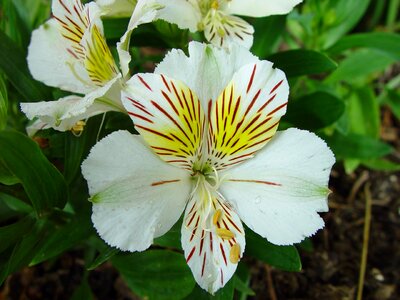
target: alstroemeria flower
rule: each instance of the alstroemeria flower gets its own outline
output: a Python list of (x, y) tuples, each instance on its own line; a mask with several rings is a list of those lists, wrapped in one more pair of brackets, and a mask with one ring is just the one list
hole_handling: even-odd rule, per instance
[(245, 234), (242, 221), (250, 228), (273, 243), (283, 245), (296, 243), (313, 234), (325, 225), (318, 212), (327, 211), (328, 177), (335, 158), (323, 140), (308, 131), (292, 129), (276, 133), (279, 121), (286, 111), (289, 89), (284, 73), (272, 67), (272, 63), (259, 60), (243, 47), (235, 46), (229, 51), (209, 45), (189, 43), (189, 58), (181, 50), (172, 50), (158, 66), (154, 74), (137, 74), (128, 81), (126, 90), (123, 94), (123, 102), (134, 123), (139, 136), (123, 131), (113, 133), (95, 145), (81, 167), (88, 184), (93, 206), (92, 221), (100, 236), (110, 245), (129, 251), (143, 251), (151, 245), (154, 238), (165, 234), (185, 211), (181, 231), (184, 254), (198, 284), (212, 294), (224, 285), (232, 276), (245, 249)]
[(71, 129), (74, 125), (73, 121), (83, 120), (93, 115), (111, 110), (120, 111), (125, 111), (120, 99), (121, 83), (121, 75), (104, 37), (99, 7), (93, 2), (84, 5), (78, 0), (53, 0), (52, 5), (52, 18), (39, 28), (33, 32), (28, 51), (28, 62), (29, 68), (34, 78), (43, 82), (48, 85), (86, 96), (69, 96), (56, 101), (32, 103), (21, 103), (21, 110), (31, 119), (37, 117), (42, 127), (46, 128), (51, 127), (63, 131)]
[(96, 0), (97, 5), (99, 6), (102, 12), (102, 14), (112, 17), (129, 17), (131, 16), (137, 2), (137, 0)]
[[(255, 17), (263, 17), (271, 15), (287, 14), (292, 10), (295, 5), (299, 4), (302, 0), (200, 0), (149, 0), (166, 6), (165, 12), (162, 13), (159, 18), (178, 25), (181, 28), (186, 28), (192, 31), (204, 31), (205, 37), (209, 42), (219, 46), (224, 46), (233, 43), (237, 43), (248, 48), (252, 46), (254, 29), (250, 24), (235, 15)], [(176, 10), (181, 10), (185, 9), (177, 15)]]

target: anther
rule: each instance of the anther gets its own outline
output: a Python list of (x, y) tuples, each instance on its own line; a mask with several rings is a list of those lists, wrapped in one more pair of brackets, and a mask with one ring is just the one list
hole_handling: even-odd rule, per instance
[(228, 240), (229, 240), (235, 237), (234, 233), (231, 231), (224, 228), (217, 228), (216, 231), (217, 235), (223, 239)]
[(220, 209), (219, 209), (215, 211), (213, 218), (213, 224), (216, 225), (220, 219), (220, 218), (222, 214), (222, 210)]
[(85, 124), (86, 125), (85, 121), (79, 120), (81, 121), (76, 122), (74, 126), (71, 129), (71, 130), (74, 135), (79, 135), (83, 132), (84, 128)]
[(240, 258), (240, 245), (236, 243), (231, 247), (229, 259), (230, 259), (230, 262), (235, 264), (238, 263), (238, 262)]

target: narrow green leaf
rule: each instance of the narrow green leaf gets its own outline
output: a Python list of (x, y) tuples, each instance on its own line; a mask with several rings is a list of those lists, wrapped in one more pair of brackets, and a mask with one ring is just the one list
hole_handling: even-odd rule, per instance
[(334, 83), (340, 81), (346, 81), (353, 85), (355, 81), (359, 80), (361, 86), (365, 81), (365, 79), (375, 73), (380, 72), (384, 70), (390, 65), (396, 62), (396, 60), (384, 53), (384, 52), (372, 49), (362, 49), (350, 54), (346, 59), (342, 61), (338, 68), (324, 81), (327, 83)]
[(8, 114), (8, 98), (7, 91), (4, 80), (1, 75), (0, 78), (0, 130), (2, 130), (6, 127)]
[(114, 248), (108, 247), (107, 249), (100, 253), (88, 267), (87, 270), (93, 270), (120, 252), (120, 250), (116, 248)]
[(357, 25), (357, 24), (364, 15), (369, 5), (370, 0), (336, 0), (331, 2), (336, 6), (331, 9), (335, 16), (334, 21), (329, 24), (327, 29), (322, 37), (323, 41), (323, 49), (329, 48), (331, 46), (339, 39)]
[(0, 69), (4, 71), (5, 74), (13, 85), (24, 98), (28, 101), (48, 100), (52, 99), (51, 94), (48, 88), (33, 79), (29, 72), (26, 61), (26, 55), (4, 32), (0, 30)]
[(393, 151), (392, 147), (380, 141), (370, 137), (361, 135), (354, 134), (344, 135), (336, 131), (332, 136), (324, 136), (324, 140), (326, 141), (333, 151), (338, 158), (370, 159), (379, 158), (391, 153)]
[(89, 214), (81, 213), (79, 214), (65, 224), (60, 225), (54, 224), (48, 225), (47, 238), (40, 246), (35, 255), (31, 261), (31, 265), (35, 265), (58, 255), (88, 238), (88, 237), (92, 232), (93, 228), (91, 223)]
[(400, 119), (400, 92), (397, 91), (392, 89), (387, 89), (387, 95), (384, 100), (385, 104), (387, 104), (391, 109), (393, 113), (399, 121)]
[(141, 297), (149, 299), (167, 299), (171, 300), (176, 299), (181, 299), (189, 295), (195, 286), (195, 282), (192, 274), (183, 256), (178, 253), (165, 250), (149, 250), (144, 252), (129, 254), (117, 255), (112, 258), (112, 262), (121, 274), (127, 284), (133, 292)]
[(245, 254), (256, 258), (270, 265), (282, 270), (289, 271), (300, 271), (302, 267), (300, 258), (297, 250), (295, 246), (278, 246), (268, 242), (267, 240), (258, 235), (252, 231), (246, 228), (246, 247)]
[(382, 51), (391, 56), (396, 60), (400, 60), (400, 34), (393, 33), (387, 32), (375, 32), (371, 33), (367, 33), (355, 34), (344, 37), (337, 42), (337, 43), (327, 50), (330, 54), (340, 53), (348, 49), (361, 47), (364, 48), (370, 48)]
[(5, 204), (8, 208), (14, 211), (21, 213), (31, 213), (32, 211), (32, 207), (26, 203), (19, 199), (7, 194), (3, 193), (0, 192), (0, 201)]
[(255, 31), (254, 36), (254, 40), (253, 45), (251, 50), (253, 54), (260, 58), (264, 58), (274, 52), (274, 49), (282, 35), (282, 34), (285, 29), (286, 19), (286, 15), (279, 15), (275, 16), (271, 16), (262, 18), (256, 18), (252, 24)]
[(236, 290), (245, 295), (251, 296), (255, 296), (255, 292), (244, 282), (236, 275), (235, 274), (233, 278), (234, 284), (234, 286)]
[(331, 71), (336, 69), (337, 65), (334, 61), (324, 54), (316, 51), (308, 50), (288, 50), (290, 51), (280, 52), (269, 56), (267, 59), (273, 62), (275, 67), (283, 70), (288, 77), (295, 77), (305, 75), (309, 75), (318, 74)]
[(37, 144), (23, 134), (15, 132), (4, 131), (0, 133), (0, 161), (19, 179), (31, 201), (35, 211), (38, 216), (42, 216), (51, 211), (54, 207), (62, 208), (68, 200), (68, 192), (66, 183), (64, 179), (57, 169), (47, 160), (40, 150)]
[(8, 226), (0, 227), (0, 253), (18, 241), (29, 232), (33, 224), (34, 226), (35, 221), (33, 217), (28, 215), (22, 219)]
[(383, 171), (392, 172), (400, 171), (400, 165), (399, 163), (395, 163), (385, 159), (372, 159), (370, 160), (365, 160), (361, 162), (363, 165), (373, 170), (379, 171)]
[(346, 117), (348, 120), (349, 128), (349, 132), (356, 134), (359, 134), (369, 136), (373, 138), (379, 138), (380, 130), (380, 110), (378, 102), (375, 96), (374, 92), (371, 87), (366, 87), (360, 88), (354, 91), (354, 93), (349, 97), (347, 105)]
[(91, 300), (94, 298), (90, 286), (88, 282), (87, 276), (85, 276), (82, 281), (80, 285), (78, 287), (74, 292), (70, 300)]
[(1, 160), (0, 161), (0, 183), (4, 184), (5, 185), (14, 185), (20, 182), (18, 178), (7, 168)]
[(289, 101), (288, 110), (283, 120), (289, 122), (297, 127), (310, 130), (314, 130), (323, 128), (329, 126), (339, 119), (339, 117), (343, 114), (345, 107), (344, 102), (332, 95), (324, 92), (315, 92), (317, 93), (310, 94), (294, 101)]

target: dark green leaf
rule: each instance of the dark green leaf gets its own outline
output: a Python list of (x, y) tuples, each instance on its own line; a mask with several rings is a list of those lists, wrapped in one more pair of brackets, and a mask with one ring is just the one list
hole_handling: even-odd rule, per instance
[(387, 89), (387, 95), (384, 101), (391, 109), (396, 118), (400, 120), (400, 92), (391, 89)]
[(385, 156), (393, 151), (392, 147), (380, 141), (370, 137), (361, 135), (354, 134), (350, 134), (346, 136), (336, 131), (335, 134), (331, 136), (325, 136), (324, 138), (335, 154), (339, 158), (371, 159), (378, 158)]
[(318, 74), (331, 71), (336, 69), (337, 65), (334, 61), (327, 56), (321, 53), (315, 51), (309, 50), (288, 50), (290, 51), (280, 52), (272, 55), (266, 58), (274, 63), (274, 67), (281, 69), (285, 72), (286, 76), (291, 77), (295, 77), (305, 75), (309, 75)]
[(0, 30), (0, 69), (4, 71), (5, 74), (22, 96), (28, 101), (48, 100), (52, 99), (49, 89), (45, 88), (44, 86), (33, 79), (29, 72), (26, 61), (26, 55), (4, 32)]
[(6, 127), (8, 114), (8, 99), (7, 90), (3, 79), (0, 75), (0, 130), (2, 130)]
[(294, 101), (289, 101), (288, 110), (283, 120), (289, 122), (297, 127), (310, 130), (314, 130), (326, 127), (338, 120), (345, 110), (345, 105), (341, 100), (330, 94), (323, 92), (317, 92), (306, 96)]
[(262, 18), (256, 18), (252, 24), (255, 30), (254, 37), (254, 42), (252, 48), (252, 53), (261, 58), (265, 58), (269, 55), (274, 52), (274, 49), (282, 35), (282, 34), (285, 29), (286, 19), (286, 15), (279, 15), (275, 16), (271, 16)]
[(235, 289), (244, 295), (253, 296), (255, 296), (255, 292), (244, 282), (236, 275), (235, 274), (233, 278), (234, 284)]
[(228, 281), (225, 286), (216, 292), (215, 295), (212, 295), (206, 291), (201, 288), (197, 285), (195, 287), (190, 294), (190, 295), (185, 298), (185, 300), (190, 300), (194, 299), (199, 300), (232, 300), (234, 295), (234, 280), (232, 279)]
[[(44, 222), (39, 220), (35, 224), (27, 233), (27, 234), (21, 241), (17, 243), (5, 262), (0, 267), (0, 286), (8, 275), (16, 271), (22, 267), (29, 264), (29, 263), (35, 254), (37, 250), (38, 245), (45, 240), (45, 233), (46, 229), (44, 225)], [(1, 258), (5, 258), (3, 254)]]
[(46, 158), (42, 153), (36, 143), (21, 133), (4, 131), (0, 133), (0, 161), (19, 179), (31, 201), (35, 211), (38, 216), (42, 216), (51, 211), (54, 207), (62, 208), (68, 200), (68, 193), (67, 186), (62, 176), (59, 172)]
[(295, 246), (278, 246), (268, 242), (268, 241), (250, 230), (246, 228), (246, 247), (245, 254), (256, 258), (270, 265), (282, 270), (289, 271), (300, 271), (302, 267), (300, 258), (297, 250)]
[(22, 213), (28, 213), (32, 212), (32, 207), (21, 200), (10, 195), (3, 193), (0, 192), (0, 201), (5, 204), (8, 208), (14, 211)]
[(129, 18), (103, 18), (104, 32), (107, 39), (118, 39), (118, 40), (123, 36), (127, 29), (129, 21)]
[(89, 265), (87, 269), (90, 270), (92, 270), (96, 268), (120, 252), (120, 250), (116, 248), (113, 248), (109, 247), (106, 249), (97, 256), (93, 262)]
[(149, 299), (181, 299), (189, 294), (193, 290), (195, 283), (192, 274), (182, 254), (165, 250), (149, 250), (144, 252), (113, 256), (112, 263), (118, 270), (132, 291), (141, 297)]
[(89, 284), (87, 278), (87, 276), (85, 276), (81, 283), (78, 287), (74, 292), (70, 300), (91, 300), (93, 299), (93, 295)]
[(0, 227), (0, 253), (18, 241), (30, 231), (35, 222), (34, 218), (31, 216), (27, 216), (22, 219), (8, 226)]
[(348, 49), (361, 47), (366, 48), (371, 48), (379, 50), (384, 52), (388, 55), (394, 57), (392, 58), (396, 60), (400, 60), (400, 35), (395, 33), (385, 32), (375, 32), (371, 33), (367, 33), (355, 34), (347, 36), (341, 39), (333, 46), (327, 51), (333, 54), (342, 52)]
[(5, 185), (14, 185), (20, 182), (18, 178), (7, 168), (1, 160), (0, 161), (0, 183), (4, 184)]
[(67, 221), (67, 223), (62, 225), (54, 224), (48, 225), (47, 238), (40, 246), (30, 264), (37, 264), (60, 254), (86, 239), (92, 232), (92, 225), (90, 221), (89, 213), (86, 214), (81, 212), (71, 220)]

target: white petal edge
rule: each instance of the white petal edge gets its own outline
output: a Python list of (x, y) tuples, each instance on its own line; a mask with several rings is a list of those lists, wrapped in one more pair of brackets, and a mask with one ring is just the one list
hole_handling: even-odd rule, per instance
[(254, 231), (271, 242), (278, 245), (287, 245), (300, 242), (306, 237), (310, 236), (323, 227), (324, 223), (318, 212), (328, 211), (327, 198), (329, 191), (327, 187), (331, 168), (335, 161), (333, 154), (324, 141), (311, 132), (293, 128), (282, 132), (278, 132), (269, 144), (265, 147), (254, 157), (222, 174), (221, 176), (226, 176), (226, 180), (221, 186), (221, 192), (235, 208), (243, 222)]
[(56, 19), (51, 19), (37, 29), (33, 31), (30, 44), (28, 48), (28, 55), (27, 60), (29, 69), (33, 77), (49, 86), (58, 87), (64, 90), (76, 93), (80, 93), (84, 94), (90, 92), (94, 87), (90, 84), (85, 84), (74, 75), (71, 68), (74, 68), (75, 72), (84, 82), (91, 83), (89, 76), (81, 63), (66, 51), (68, 44), (58, 31), (58, 25)]
[(92, 221), (98, 233), (108, 244), (122, 250), (135, 251), (142, 251), (148, 248), (152, 243), (154, 238), (162, 235), (168, 231), (179, 218), (183, 211), (191, 188), (191, 183), (189, 179), (189, 173), (164, 163), (148, 149), (140, 136), (135, 136), (126, 131), (119, 131), (111, 134), (96, 144), (92, 149), (88, 157), (82, 164), (82, 173), (87, 181), (93, 205)]
[(302, 0), (267, 0), (269, 1), (261, 0), (245, 0), (247, 1), (239, 0), (231, 0), (223, 9), (226, 13), (246, 16), (255, 17), (263, 17), (273, 15), (277, 15), (286, 14), (290, 12), (296, 5), (302, 2)]
[(234, 45), (229, 49), (225, 49), (214, 46), (196, 42), (190, 42), (188, 50), (190, 56), (186, 56), (182, 50), (173, 49), (167, 54), (162, 62), (155, 68), (155, 73), (167, 75), (171, 78), (180, 80), (196, 93), (200, 100), (205, 111), (209, 100), (215, 100), (230, 81), (236, 71), (246, 64), (259, 62), (258, 58), (256, 57), (247, 49), (238, 45)]

